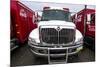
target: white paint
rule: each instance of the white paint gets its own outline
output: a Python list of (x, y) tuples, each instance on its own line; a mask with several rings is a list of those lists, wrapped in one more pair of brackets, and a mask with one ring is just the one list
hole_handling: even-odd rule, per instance
[(75, 41), (76, 42), (82, 38), (83, 38), (83, 37), (80, 31), (76, 29), (76, 35), (75, 38), (76, 36)]
[[(66, 27), (69, 26), (69, 27), (71, 26), (72, 27), (74, 28), (75, 27), (75, 24), (71, 22), (65, 22), (65, 21), (57, 21), (57, 20), (53, 20), (53, 21), (41, 21), (41, 22), (39, 22), (39, 24), (38, 24), (38, 28), (35, 29), (30, 33), (29, 37), (33, 38), (38, 43), (41, 41), (39, 40), (39, 26), (43, 26), (44, 28), (47, 28), (49, 24), (49, 27), (51, 27), (52, 28), (53, 27), (53, 28), (56, 28), (58, 25), (61, 27), (62, 27), (62, 25), (66, 26)], [(81, 32), (76, 29), (76, 35), (75, 35), (76, 39), (75, 40), (76, 43), (79, 39), (83, 38), (83, 36), (82, 36)], [(54, 27), (53, 25), (55, 25)], [(46, 26), (47, 25), (47, 27)], [(44, 25), (45, 25), (45, 26)]]
[(53, 26), (51, 25), (56, 25), (60, 26), (63, 25), (75, 27), (75, 24), (71, 22), (62, 21), (58, 20), (52, 20), (50, 21), (40, 21), (38, 24), (38, 26), (46, 25)]
[[(39, 36), (39, 29), (37, 28), (31, 32), (29, 36), (29, 37), (34, 39), (37, 43), (40, 43)], [(83, 39), (83, 37), (80, 31), (76, 29), (75, 42), (79, 41), (82, 37)]]
[(37, 27), (36, 29), (35, 29), (30, 33), (29, 38), (35, 39), (34, 40), (38, 43), (40, 43), (39, 36), (39, 31)]

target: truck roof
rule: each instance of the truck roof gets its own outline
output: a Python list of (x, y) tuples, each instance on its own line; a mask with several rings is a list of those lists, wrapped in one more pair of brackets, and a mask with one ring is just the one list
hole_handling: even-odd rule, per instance
[(69, 9), (65, 7), (54, 7), (50, 6), (52, 7), (44, 7), (43, 10), (45, 9), (50, 10), (56, 9), (55, 10), (57, 9), (58, 10), (65, 10), (69, 11)]
[(83, 9), (80, 11), (74, 14), (73, 16), (75, 16), (75, 14), (79, 14), (85, 11), (86, 10), (85, 14), (94, 13), (95, 13), (95, 9), (91, 9), (87, 8), (88, 9)]
[[(12, 2), (14, 3), (10, 6), (14, 6), (16, 4), (17, 3), (22, 6), (22, 7), (27, 9), (28, 10), (32, 12), (35, 12), (29, 7), (28, 7), (19, 0), (11, 0), (11, 4)], [(13, 4), (14, 4), (14, 5), (13, 5)]]
[(32, 8), (26, 6), (26, 5), (19, 1), (18, 0), (18, 4), (25, 8), (26, 8), (30, 11), (32, 12), (34, 11), (30, 9)]

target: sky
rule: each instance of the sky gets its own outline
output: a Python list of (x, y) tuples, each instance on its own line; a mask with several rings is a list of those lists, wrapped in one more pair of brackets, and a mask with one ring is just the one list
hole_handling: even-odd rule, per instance
[[(32, 1), (28, 1), (22, 0), (20, 1), (34, 11), (40, 12), (41, 10), (42, 12), (43, 7), (48, 6), (49, 6), (53, 7), (51, 6), (56, 7), (69, 8), (70, 12), (72, 12), (72, 14), (74, 14), (85, 8), (85, 5), (84, 7), (85, 4), (78, 4), (66, 3), (62, 3), (48, 2), (44, 2)], [(96, 6), (94, 5), (87, 5), (87, 8), (94, 9), (95, 9)]]

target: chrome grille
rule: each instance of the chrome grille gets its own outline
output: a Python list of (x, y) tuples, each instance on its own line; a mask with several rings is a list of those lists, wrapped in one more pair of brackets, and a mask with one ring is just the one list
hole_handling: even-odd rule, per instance
[(50, 44), (66, 44), (73, 41), (74, 39), (75, 33), (74, 29), (68, 29), (64, 28), (58, 31), (57, 29), (53, 28), (41, 28), (40, 32), (41, 36), (41, 42), (44, 42)]
[(66, 44), (73, 41), (74, 39), (75, 33), (74, 29), (61, 29), (61, 31), (59, 31), (59, 44), (64, 44), (62, 43)]

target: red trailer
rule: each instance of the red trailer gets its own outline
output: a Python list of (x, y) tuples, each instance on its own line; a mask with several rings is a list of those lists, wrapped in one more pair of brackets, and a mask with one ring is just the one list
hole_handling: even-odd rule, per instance
[(95, 47), (95, 10), (94, 9), (90, 9), (86, 8), (80, 11), (74, 15), (72, 17), (73, 21), (76, 25), (76, 27), (79, 31), (80, 29), (80, 31), (84, 36), (84, 41), (88, 46), (92, 46), (92, 49), (96, 48)]
[(36, 13), (26, 6), (20, 2), (15, 0), (11, 0), (10, 12), (12, 13), (10, 13), (11, 15), (10, 14), (11, 18), (9, 19), (11, 19), (10, 23), (11, 25), (10, 26), (11, 32), (10, 36), (11, 34), (11, 50), (15, 49), (18, 45), (19, 46), (19, 43), (22, 43), (20, 44), (21, 46), (24, 42), (25, 44), (25, 41), (27, 41), (29, 33), (34, 29), (37, 27), (36, 21), (37, 17), (35, 14), (36, 14)]

